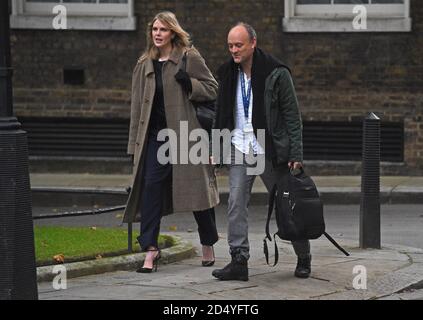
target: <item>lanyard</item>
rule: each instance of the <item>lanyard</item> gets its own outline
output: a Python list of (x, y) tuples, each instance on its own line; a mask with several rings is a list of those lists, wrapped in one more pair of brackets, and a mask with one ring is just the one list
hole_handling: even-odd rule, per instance
[(241, 86), (242, 91), (242, 95), (244, 111), (245, 118), (248, 119), (249, 113), (249, 108), (251, 96), (252, 89), (251, 84), (251, 78), (247, 89), (248, 91), (248, 93), (245, 92), (245, 83), (244, 74), (241, 69), (239, 70)]

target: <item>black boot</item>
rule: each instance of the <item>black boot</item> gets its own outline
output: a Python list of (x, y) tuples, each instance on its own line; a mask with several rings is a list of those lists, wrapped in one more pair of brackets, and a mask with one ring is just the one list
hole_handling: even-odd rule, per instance
[(233, 256), (231, 262), (222, 269), (217, 269), (212, 272), (212, 275), (218, 279), (223, 281), (228, 280), (235, 280), (248, 281), (248, 262), (245, 257), (238, 254)]
[(297, 265), (295, 271), (295, 276), (299, 278), (307, 278), (310, 276), (311, 270), (311, 255), (307, 256), (309, 257), (303, 258), (298, 257), (297, 260)]

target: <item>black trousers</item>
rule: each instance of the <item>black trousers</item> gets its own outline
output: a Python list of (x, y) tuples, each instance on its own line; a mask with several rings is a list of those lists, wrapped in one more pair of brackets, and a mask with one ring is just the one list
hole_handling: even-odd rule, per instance
[[(150, 246), (158, 247), (158, 239), (160, 228), (161, 217), (164, 191), (167, 185), (172, 183), (172, 164), (163, 165), (158, 162), (157, 157), (157, 152), (161, 145), (166, 142), (157, 141), (157, 137), (153, 135), (148, 138), (144, 168), (144, 184), (141, 202), (141, 218), (140, 235), (137, 239), (143, 251), (144, 251)], [(211, 246), (218, 241), (218, 236), (215, 219), (215, 212), (213, 208), (201, 211), (194, 211), (193, 214), (198, 226), (198, 230), (201, 244)]]

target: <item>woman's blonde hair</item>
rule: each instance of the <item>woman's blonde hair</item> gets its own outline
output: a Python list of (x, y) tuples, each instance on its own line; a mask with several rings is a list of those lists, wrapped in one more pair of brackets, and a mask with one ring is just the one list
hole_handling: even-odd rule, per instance
[(159, 51), (155, 45), (152, 36), (152, 32), (153, 24), (158, 20), (171, 30), (174, 36), (171, 41), (173, 46), (183, 48), (187, 48), (191, 46), (190, 36), (180, 25), (174, 13), (168, 11), (164, 11), (157, 14), (148, 24), (146, 34), (146, 48), (140, 59), (140, 63), (141, 62), (149, 58), (154, 59), (159, 59)]

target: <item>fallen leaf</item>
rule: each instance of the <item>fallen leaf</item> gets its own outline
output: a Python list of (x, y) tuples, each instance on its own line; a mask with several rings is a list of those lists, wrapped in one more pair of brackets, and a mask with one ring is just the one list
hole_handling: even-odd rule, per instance
[(177, 231), (177, 226), (173, 225), (171, 226), (169, 226), (168, 229), (170, 231)]
[(65, 256), (63, 254), (59, 254), (54, 256), (53, 257), (54, 261), (58, 262), (59, 263), (64, 263), (65, 259)]

